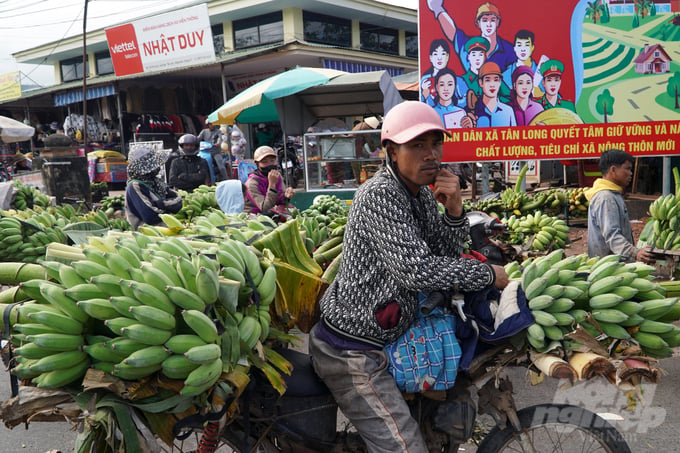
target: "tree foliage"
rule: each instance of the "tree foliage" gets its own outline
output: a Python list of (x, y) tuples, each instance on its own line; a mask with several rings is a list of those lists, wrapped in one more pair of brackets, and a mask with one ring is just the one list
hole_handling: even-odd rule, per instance
[(608, 116), (613, 114), (613, 107), (615, 100), (611, 94), (609, 89), (604, 89), (602, 93), (597, 96), (596, 105), (596, 112), (604, 116), (604, 123), (608, 123)]

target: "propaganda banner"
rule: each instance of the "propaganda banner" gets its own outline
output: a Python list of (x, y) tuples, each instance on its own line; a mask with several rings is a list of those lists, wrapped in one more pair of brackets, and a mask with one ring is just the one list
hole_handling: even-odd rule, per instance
[(616, 147), (638, 157), (680, 154), (680, 67), (673, 57), (680, 54), (680, 1), (562, 0), (558, 2), (502, 0), (483, 1), (421, 0), (419, 6), (420, 72), (420, 99), (436, 108), (453, 137), (445, 142), (444, 162), (598, 158), (602, 151)]
[(116, 75), (119, 76), (191, 66), (215, 61), (215, 55), (207, 5), (206, 3), (196, 6), (146, 18), (126, 24), (106, 29), (107, 40)]

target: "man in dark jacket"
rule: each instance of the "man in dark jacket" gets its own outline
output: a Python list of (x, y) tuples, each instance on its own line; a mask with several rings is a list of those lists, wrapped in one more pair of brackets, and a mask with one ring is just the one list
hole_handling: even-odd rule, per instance
[[(388, 358), (383, 345), (400, 337), (415, 319), (419, 293), (450, 290), (477, 291), (492, 285), (502, 288), (509, 282), (502, 266), (491, 266), (476, 260), (461, 257), (469, 232), (469, 223), (465, 215), (458, 178), (449, 171), (441, 168), (444, 134), (448, 134), (437, 112), (425, 103), (406, 100), (390, 110), (384, 120), (381, 132), (381, 142), (387, 154), (387, 166), (358, 188), (353, 200), (344, 235), (342, 264), (336, 278), (320, 300), (322, 319), (312, 330), (308, 344), (316, 371), (330, 389), (343, 412), (359, 431), (370, 452), (428, 452), (419, 428), (388, 369)], [(438, 213), (438, 201), (444, 205), (445, 213)]]
[(193, 134), (186, 134), (180, 138), (178, 142), (183, 156), (174, 159), (171, 164), (169, 178), (169, 184), (175, 188), (187, 191), (192, 191), (199, 186), (203, 184), (207, 185), (211, 184), (210, 170), (208, 164), (205, 160), (198, 156), (198, 140)]

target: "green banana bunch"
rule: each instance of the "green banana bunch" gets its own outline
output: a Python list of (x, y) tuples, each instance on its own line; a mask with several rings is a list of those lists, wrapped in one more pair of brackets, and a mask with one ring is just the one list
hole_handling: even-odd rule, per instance
[(522, 217), (512, 215), (503, 221), (507, 226), (506, 234), (510, 244), (524, 245), (528, 250), (541, 251), (550, 251), (556, 249), (562, 249), (568, 242), (568, 236), (569, 228), (564, 220), (537, 211)]
[(565, 257), (559, 249), (547, 255), (519, 264), (508, 263), (506, 270), (511, 278), (520, 279), (530, 308), (536, 321), (526, 332), (527, 341), (532, 348), (539, 352), (550, 350), (557, 345), (567, 350), (579, 346), (564, 336), (579, 326), (601, 341), (623, 340), (638, 345), (644, 354), (654, 357), (668, 357), (672, 348), (680, 343), (680, 329), (671, 323), (680, 318), (680, 303), (677, 297), (665, 297), (663, 287), (653, 282), (652, 272), (654, 267), (639, 262), (627, 263), (621, 262), (618, 254), (601, 258), (589, 258), (585, 255)]

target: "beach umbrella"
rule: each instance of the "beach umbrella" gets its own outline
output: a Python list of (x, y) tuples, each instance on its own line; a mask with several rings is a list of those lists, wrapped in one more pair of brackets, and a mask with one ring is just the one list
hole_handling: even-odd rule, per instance
[(0, 116), (0, 138), (2, 142), (7, 143), (26, 141), (31, 139), (35, 133), (35, 129), (32, 127), (8, 117)]
[(261, 81), (245, 90), (227, 102), (208, 116), (209, 121), (216, 124), (233, 124), (237, 119), (239, 123), (252, 123), (274, 121), (279, 121), (275, 100), (284, 97), (295, 94), (308, 88), (324, 84), (336, 77), (347, 73), (331, 69), (304, 67), (298, 67), (273, 76)]

